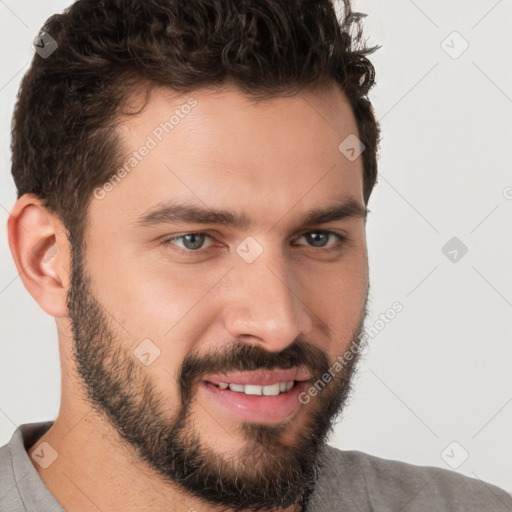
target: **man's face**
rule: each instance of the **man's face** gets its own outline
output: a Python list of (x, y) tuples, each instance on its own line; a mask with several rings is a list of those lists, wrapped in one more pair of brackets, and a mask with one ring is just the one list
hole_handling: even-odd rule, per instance
[[(125, 171), (108, 186), (95, 192), (88, 211), (89, 221), (80, 258), (75, 258), (68, 305), (73, 328), (78, 370), (92, 405), (105, 414), (121, 437), (160, 475), (209, 502), (238, 510), (289, 506), (313, 489), (317, 454), (346, 398), (357, 357), (346, 363), (305, 405), (300, 398), (352, 344), (361, 340), (369, 289), (364, 217), (355, 215), (304, 222), (311, 211), (337, 207), (350, 201), (363, 207), (361, 158), (347, 158), (337, 147), (358, 129), (349, 104), (337, 89), (253, 103), (232, 87), (220, 92), (198, 90), (191, 96), (176, 96), (163, 89), (155, 89), (142, 113), (124, 119), (119, 132), (127, 155)], [(228, 217), (180, 220), (171, 209), (164, 214), (155, 211), (176, 204), (213, 211), (224, 210), (247, 219), (245, 224), (227, 224)]]

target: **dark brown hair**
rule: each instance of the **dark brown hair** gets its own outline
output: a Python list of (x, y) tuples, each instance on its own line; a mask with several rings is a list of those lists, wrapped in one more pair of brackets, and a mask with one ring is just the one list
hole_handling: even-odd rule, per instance
[(82, 241), (87, 209), (93, 190), (108, 181), (125, 158), (116, 135), (116, 123), (136, 90), (149, 91), (153, 85), (165, 85), (179, 93), (189, 93), (201, 87), (217, 87), (229, 82), (237, 85), (248, 97), (258, 100), (297, 93), (302, 89), (337, 82), (349, 100), (356, 118), (360, 138), (366, 148), (363, 154), (364, 199), (366, 203), (377, 180), (377, 152), (380, 131), (367, 95), (374, 82), (374, 69), (366, 56), (376, 49), (363, 46), (360, 14), (351, 12), (349, 0), (344, 0), (342, 15), (337, 15), (331, 0), (82, 0), (74, 3), (61, 14), (51, 16), (42, 28), (58, 43), (56, 50), (45, 58), (36, 53), (20, 87), (12, 124), (12, 172), (19, 197), (26, 193), (36, 194), (50, 211), (56, 212), (75, 242)]

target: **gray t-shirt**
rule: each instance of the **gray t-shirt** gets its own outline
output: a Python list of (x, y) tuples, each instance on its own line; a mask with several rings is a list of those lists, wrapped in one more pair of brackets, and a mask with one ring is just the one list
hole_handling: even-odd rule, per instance
[[(512, 496), (500, 488), (477, 479), (466, 477), (454, 472), (434, 467), (422, 467), (391, 460), (387, 460), (357, 451), (343, 451), (327, 446), (321, 454), (321, 470), (319, 479), (306, 507), (306, 512), (445, 512), (449, 511), (466, 512), (512, 512)], [(64, 510), (45, 485), (29, 458), (27, 451), (54, 423), (50, 421), (20, 425), (15, 432), (10, 442), (0, 449), (0, 512), (63, 512)]]

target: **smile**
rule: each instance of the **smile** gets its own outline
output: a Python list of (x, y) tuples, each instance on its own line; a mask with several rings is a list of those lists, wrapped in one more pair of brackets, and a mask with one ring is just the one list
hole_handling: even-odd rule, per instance
[(241, 372), (209, 376), (203, 379), (200, 388), (207, 393), (205, 402), (208, 407), (218, 408), (223, 412), (242, 420), (260, 423), (278, 423), (286, 420), (300, 410), (301, 405), (298, 399), (299, 393), (305, 389), (311, 377), (310, 373), (300, 369), (296, 369)]
[(265, 385), (264, 386), (251, 384), (242, 385), (242, 384), (219, 382), (217, 386), (221, 389), (229, 389), (236, 392), (244, 393), (247, 395), (256, 395), (275, 396), (288, 391), (294, 386), (294, 381), (289, 381), (285, 382), (277, 382), (273, 384)]

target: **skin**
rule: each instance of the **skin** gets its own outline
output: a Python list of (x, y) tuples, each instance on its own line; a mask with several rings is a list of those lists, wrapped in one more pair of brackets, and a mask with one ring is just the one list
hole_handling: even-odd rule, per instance
[[(149, 366), (140, 365), (138, 372), (151, 382), (164, 402), (169, 421), (179, 408), (180, 395), (176, 378), (184, 358), (190, 353), (209, 354), (235, 340), (271, 352), (283, 351), (300, 336), (316, 347), (332, 362), (347, 350), (363, 317), (368, 287), (368, 261), (364, 218), (348, 218), (305, 228), (297, 222), (309, 210), (351, 197), (364, 207), (361, 157), (350, 162), (337, 148), (349, 134), (357, 134), (357, 126), (349, 104), (337, 87), (306, 91), (289, 98), (280, 97), (254, 104), (232, 85), (220, 91), (203, 89), (193, 92), (198, 104), (134, 169), (100, 200), (92, 199), (88, 209), (89, 225), (85, 235), (87, 272), (91, 291), (100, 304), (118, 344), (131, 353), (143, 339), (150, 338), (160, 350), (160, 356)], [(42, 309), (56, 319), (62, 372), (61, 406), (55, 424), (28, 453), (46, 441), (58, 452), (58, 458), (47, 470), (32, 461), (45, 484), (66, 510), (185, 511), (222, 510), (184, 493), (181, 489), (135, 458), (133, 447), (124, 441), (108, 420), (88, 400), (73, 357), (73, 333), (65, 299), (70, 286), (71, 251), (63, 224), (36, 197), (26, 194), (15, 203), (8, 224), (10, 246), (23, 283)], [(141, 227), (134, 224), (137, 217), (157, 203), (172, 199), (245, 213), (255, 224), (249, 229), (190, 224)], [(236, 460), (249, 441), (236, 420), (223, 411), (203, 393), (195, 391), (190, 410), (194, 426), (203, 442), (227, 459)], [(140, 147), (158, 124), (189, 98), (155, 87), (142, 113), (122, 119), (118, 130), (128, 154)], [(308, 405), (298, 408), (282, 438), (282, 443), (292, 445), (309, 427), (309, 421), (319, 402), (315, 396)], [(348, 242), (336, 252), (325, 254), (302, 235), (328, 229), (348, 236)], [(182, 240), (164, 246), (162, 238), (205, 231), (215, 239), (205, 239), (201, 255), (186, 256), (178, 252), (186, 247)], [(264, 250), (250, 265), (237, 254), (236, 248), (248, 236), (254, 237)], [(326, 245), (335, 246), (336, 238), (331, 236)]]

